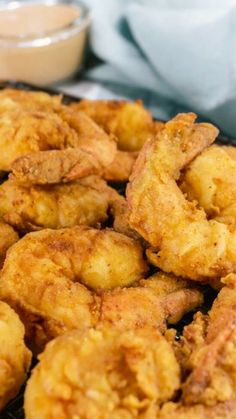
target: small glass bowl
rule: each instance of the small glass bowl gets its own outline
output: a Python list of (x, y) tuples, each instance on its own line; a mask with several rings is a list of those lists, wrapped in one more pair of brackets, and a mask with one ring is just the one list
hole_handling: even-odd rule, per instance
[(79, 15), (69, 23), (59, 29), (40, 32), (29, 36), (22, 34), (15, 36), (2, 36), (0, 27), (0, 80), (14, 80), (27, 82), (41, 86), (45, 86), (69, 78), (75, 74), (82, 66), (90, 20), (88, 8), (79, 1), (75, 0), (22, 0), (20, 1), (4, 1), (0, 3), (0, 12), (15, 9), (22, 7), (36, 5), (43, 5), (49, 7), (60, 5), (71, 6), (79, 11)]

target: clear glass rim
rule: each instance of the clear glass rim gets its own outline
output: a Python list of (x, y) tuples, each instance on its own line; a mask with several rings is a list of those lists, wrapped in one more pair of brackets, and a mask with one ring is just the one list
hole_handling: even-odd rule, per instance
[(90, 16), (89, 9), (79, 0), (25, 0), (15, 1), (13, 0), (9, 1), (5, 0), (0, 2), (0, 10), (9, 10), (26, 6), (27, 5), (44, 5), (48, 6), (59, 5), (70, 5), (76, 7), (80, 10), (80, 15), (74, 19), (68, 24), (58, 29), (39, 32), (32, 35), (8, 36), (3, 36), (0, 28), (0, 47), (10, 48), (23, 47), (33, 47), (45, 46), (68, 38), (82, 31), (88, 27), (90, 23)]

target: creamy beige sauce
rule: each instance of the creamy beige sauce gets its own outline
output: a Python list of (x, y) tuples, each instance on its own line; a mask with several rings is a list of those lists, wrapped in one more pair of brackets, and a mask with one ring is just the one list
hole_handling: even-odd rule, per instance
[[(70, 6), (65, 4), (49, 5), (41, 4), (22, 6), (12, 9), (0, 9), (0, 80), (7, 80), (11, 79), (23, 81), (43, 86), (66, 79), (71, 76), (79, 70), (82, 64), (89, 23), (89, 18), (84, 19), (82, 25), (74, 20), (80, 15), (79, 7)], [(73, 30), (66, 30), (66, 36), (59, 36), (55, 37), (55, 31), (62, 29), (67, 26), (74, 21), (72, 26)], [(33, 41), (24, 42), (24, 40), (32, 39)]]
[(35, 4), (33, 5), (24, 5), (10, 9), (0, 9), (0, 36), (8, 37), (27, 36), (35, 35), (46, 32), (54, 31), (62, 28), (68, 25), (78, 17), (80, 13), (79, 8), (63, 4), (53, 5)]

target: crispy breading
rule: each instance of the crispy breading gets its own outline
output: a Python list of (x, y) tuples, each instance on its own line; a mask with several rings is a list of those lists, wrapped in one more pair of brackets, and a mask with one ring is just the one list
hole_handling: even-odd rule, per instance
[(121, 419), (143, 418), (150, 419), (152, 413), (157, 405), (173, 397), (180, 384), (180, 371), (172, 349), (166, 340), (157, 331), (146, 328), (121, 332), (109, 327), (95, 329), (91, 329), (83, 333), (73, 332), (58, 338), (48, 344), (44, 353), (39, 356), (40, 361), (34, 370), (28, 383), (25, 395), (25, 405), (26, 419), (44, 419), (49, 418), (62, 419), (81, 418), (108, 419), (112, 418)]
[(138, 152), (124, 151), (117, 150), (117, 152), (114, 159), (112, 163), (105, 168), (102, 176), (107, 180), (110, 181), (116, 181), (120, 182), (127, 181), (132, 171), (132, 169), (138, 155)]
[[(69, 329), (90, 327), (102, 322), (115, 324), (119, 328), (123, 329), (140, 327), (146, 325), (165, 331), (167, 323), (176, 323), (184, 314), (200, 305), (203, 301), (202, 292), (182, 280), (159, 272), (149, 279), (139, 281), (146, 272), (147, 267), (143, 259), (141, 246), (135, 240), (111, 231), (100, 231), (78, 227), (69, 229), (59, 230), (44, 230), (40, 232), (28, 234), (16, 245), (12, 247), (7, 256), (2, 272), (0, 286), (0, 296), (17, 310), (25, 324), (28, 336), (37, 349), (43, 347), (45, 342)], [(27, 259), (27, 265), (22, 261)]]
[(236, 353), (236, 316), (235, 312), (236, 298), (236, 278), (233, 273), (224, 279), (227, 285), (222, 288), (213, 304), (212, 308), (207, 315), (197, 314), (192, 323), (184, 328), (184, 332), (179, 344), (179, 354), (177, 349), (176, 353), (181, 365), (185, 379), (183, 385), (183, 393), (181, 399), (185, 405), (190, 405), (201, 404), (205, 406), (216, 406), (222, 402), (229, 402), (236, 399), (236, 369), (235, 365)]
[(26, 111), (19, 109), (14, 110), (3, 113), (0, 113), (0, 143), (1, 147), (0, 164), (0, 170), (7, 171), (11, 171), (11, 166), (14, 160), (25, 154), (38, 152), (40, 150), (59, 149), (71, 146), (77, 141), (77, 134), (56, 114), (51, 112), (37, 111)]
[(206, 406), (201, 404), (197, 404), (192, 406), (187, 406), (180, 403), (167, 402), (163, 406), (161, 410), (157, 415), (155, 419), (168, 419), (172, 417), (180, 419), (236, 419), (236, 400), (230, 400), (232, 401), (219, 403), (215, 406)]
[(111, 289), (120, 286), (127, 286), (139, 280), (146, 273), (147, 267), (142, 255), (142, 248), (138, 242), (124, 235), (108, 230), (98, 230), (81, 227), (74, 227), (69, 229), (55, 230), (48, 229), (28, 234), (12, 247), (9, 251), (1, 274), (0, 291), (2, 299), (8, 302), (18, 312), (26, 326), (27, 335), (37, 347), (41, 347), (48, 340), (70, 329), (92, 326), (98, 321), (100, 301), (96, 299), (96, 294), (90, 289), (99, 290)]
[(130, 212), (130, 226), (151, 244), (152, 248), (148, 249), (147, 254), (150, 262), (167, 272), (172, 272), (176, 275), (185, 277), (200, 281), (219, 278), (228, 273), (236, 271), (236, 257), (234, 241), (236, 237), (230, 231), (227, 225), (213, 220), (208, 221), (204, 209), (198, 209), (194, 203), (187, 200), (179, 188), (176, 182), (179, 178), (181, 169), (185, 167), (188, 163), (206, 147), (212, 143), (218, 134), (218, 130), (210, 124), (194, 124), (196, 114), (181, 114), (167, 123), (156, 139), (146, 143), (135, 164), (129, 185), (127, 189), (127, 195)]
[(144, 143), (161, 129), (163, 128), (164, 124), (160, 122), (155, 124), (150, 113), (144, 108), (141, 101), (131, 102), (126, 101), (88, 100), (83, 100), (78, 103), (73, 103), (70, 107), (84, 112), (106, 131), (108, 134), (112, 134), (116, 136), (118, 140), (118, 146), (119, 150), (134, 151), (140, 150)]
[(62, 103), (62, 95), (50, 95), (44, 92), (40, 91), (36, 92), (37, 91), (26, 91), (17, 89), (9, 88), (5, 88), (0, 91), (0, 113), (3, 112), (21, 107), (27, 110), (48, 110), (57, 109)]
[(3, 222), (0, 222), (0, 268), (2, 268), (6, 255), (7, 251), (12, 245), (18, 241), (19, 237), (18, 235), (13, 228), (9, 225)]
[(131, 173), (135, 161), (139, 153), (135, 152), (117, 151), (112, 162), (106, 166), (102, 167), (96, 155), (81, 148), (68, 148), (64, 150), (52, 150), (39, 152), (32, 154), (27, 154), (15, 160), (12, 164), (11, 168), (12, 172), (11, 177), (16, 179), (18, 183), (26, 184), (53, 184), (61, 182), (65, 183), (94, 174), (100, 174), (105, 180), (120, 182), (127, 181)]
[[(37, 93), (29, 92), (28, 93), (15, 90), (6, 90), (0, 96), (0, 143), (1, 147), (0, 166), (0, 170), (6, 171), (10, 171), (13, 162), (26, 154), (35, 153), (40, 151), (57, 150), (62, 150), (66, 148), (81, 148), (83, 153), (83, 159), (88, 153), (88, 161), (87, 166), (91, 165), (91, 156), (96, 160), (100, 171), (101, 171), (114, 160), (116, 149), (116, 144), (113, 138), (109, 136), (85, 114), (61, 104), (61, 97), (51, 97), (41, 92)], [(95, 172), (94, 162), (93, 162), (90, 174)], [(63, 159), (64, 154), (57, 153), (58, 158)], [(21, 169), (28, 160), (16, 164), (21, 164)], [(77, 171), (79, 164), (77, 156)], [(46, 152), (45, 159), (49, 158)], [(33, 158), (32, 165), (35, 162)], [(28, 165), (25, 171), (27, 172)]]
[(26, 379), (27, 372), (30, 366), (31, 360), (31, 352), (26, 347), (24, 343), (24, 334), (25, 332), (24, 327), (16, 313), (6, 304), (0, 301), (0, 410), (4, 408), (8, 401), (15, 397)]
[[(50, 131), (52, 126), (48, 126), (48, 132), (44, 133), (44, 124), (39, 125), (44, 137), (44, 142), (41, 147), (39, 140), (41, 134), (37, 132), (37, 127), (33, 127), (33, 132), (36, 136), (35, 145), (30, 144), (31, 148), (27, 149), (27, 143), (24, 131), (20, 136), (19, 141), (20, 147), (25, 147), (11, 159), (11, 163), (8, 168), (13, 170), (14, 175), (20, 183), (30, 184), (57, 183), (61, 181), (66, 182), (94, 173), (102, 174), (105, 168), (113, 162), (116, 154), (116, 144), (113, 138), (109, 136), (88, 117), (81, 112), (76, 112), (64, 106), (59, 115), (53, 113), (53, 118), (57, 118), (69, 129), (71, 134), (66, 138), (62, 138), (63, 142), (59, 143), (60, 138), (63, 132), (56, 133), (54, 143), (52, 143), (53, 137)], [(3, 133), (5, 141), (3, 145), (4, 149), (9, 156), (9, 146), (14, 154), (15, 152), (15, 143), (17, 143), (19, 135), (9, 143), (10, 139)], [(50, 121), (50, 114), (45, 113), (43, 120), (45, 119), (48, 125)], [(30, 121), (21, 129), (29, 131), (30, 136)], [(1, 142), (1, 117), (0, 115), (0, 144)], [(22, 120), (18, 123), (22, 125)]]
[[(190, 200), (196, 200), (199, 205), (206, 211), (208, 217), (229, 225), (231, 231), (234, 231), (236, 226), (236, 186), (235, 182), (236, 174), (236, 160), (232, 158), (225, 147), (214, 145), (204, 150), (188, 167), (185, 172), (180, 186), (183, 192), (185, 192)], [(229, 147), (229, 149), (234, 149), (233, 147)]]
[(38, 230), (44, 228), (52, 228), (56, 229), (78, 225), (97, 226), (105, 222), (108, 218), (111, 207), (113, 207), (113, 201), (125, 204), (125, 200), (113, 189), (108, 186), (105, 181), (95, 176), (91, 176), (83, 179), (65, 184), (35, 186), (37, 185), (27, 187), (19, 184), (13, 180), (8, 180), (0, 185), (0, 217), (19, 231), (24, 232)]
[(67, 106), (61, 106), (57, 113), (63, 121), (67, 123), (69, 127), (75, 131), (77, 136), (77, 142), (72, 147), (79, 147), (91, 154), (95, 156), (103, 168), (110, 164), (114, 160), (115, 154), (117, 150), (117, 145), (114, 136), (106, 134), (104, 130), (100, 127), (88, 116), (84, 113), (73, 109)]
[(58, 150), (40, 151), (36, 153), (27, 154), (17, 159), (12, 163), (11, 168), (12, 174), (10, 174), (10, 178), (16, 180), (17, 183), (27, 186), (36, 185), (46, 185), (62, 183), (66, 183), (91, 175), (104, 172), (99, 162), (95, 157), (95, 156), (80, 148), (68, 148), (64, 150)]
[(200, 290), (180, 278), (160, 272), (158, 272), (147, 279), (143, 279), (133, 286), (128, 288), (119, 288), (103, 293), (102, 298), (100, 321), (109, 323), (121, 329), (133, 329), (146, 326), (158, 328), (160, 331), (164, 332), (168, 324), (175, 324), (188, 312), (202, 304), (203, 300), (203, 296)]
[(223, 145), (219, 146), (226, 152), (227, 152), (227, 153), (232, 159), (236, 160), (236, 146), (232, 146), (228, 145), (227, 146)]

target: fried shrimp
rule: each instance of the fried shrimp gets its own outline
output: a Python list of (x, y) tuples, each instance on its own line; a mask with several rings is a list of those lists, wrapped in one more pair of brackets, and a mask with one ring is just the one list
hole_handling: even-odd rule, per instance
[(0, 164), (0, 170), (7, 171), (11, 171), (11, 166), (14, 160), (25, 154), (38, 152), (39, 150), (58, 149), (64, 148), (72, 145), (77, 139), (76, 134), (57, 114), (40, 111), (26, 111), (19, 109), (14, 109), (5, 113), (0, 113), (0, 143), (1, 147)]
[[(199, 204), (206, 212), (209, 218), (213, 218), (218, 221), (228, 225), (233, 232), (236, 226), (236, 186), (235, 182), (236, 174), (236, 160), (231, 157), (227, 151), (227, 147), (218, 146), (214, 145), (203, 151), (188, 167), (185, 173), (181, 184), (181, 188), (187, 195), (189, 200), (196, 200)], [(228, 148), (233, 149), (233, 147)]]
[[(0, 217), (18, 230), (22, 232), (37, 230), (44, 228), (52, 228), (56, 229), (78, 225), (97, 226), (103, 223), (108, 219), (109, 213), (114, 201), (120, 202), (120, 205), (125, 202), (124, 198), (119, 195), (115, 190), (107, 186), (106, 182), (95, 176), (91, 176), (86, 178), (66, 184), (35, 186), (24, 187), (13, 180), (9, 180), (0, 185)], [(116, 210), (114, 216), (116, 219)]]
[(19, 184), (28, 185), (36, 184), (41, 185), (46, 184), (65, 183), (94, 174), (100, 174), (106, 181), (116, 181), (120, 182), (127, 181), (131, 173), (135, 161), (138, 155), (138, 152), (133, 152), (117, 151), (113, 161), (102, 169), (102, 167), (95, 155), (86, 151), (81, 148), (70, 148), (63, 150), (54, 150), (44, 151), (33, 154), (28, 154), (15, 160), (11, 167), (12, 173), (11, 178), (16, 179)]
[(99, 125), (109, 134), (112, 134), (116, 136), (118, 140), (118, 147), (120, 150), (133, 151), (139, 151), (148, 138), (152, 137), (155, 131), (155, 133), (165, 125), (160, 122), (155, 124), (150, 113), (144, 108), (141, 101), (132, 102), (122, 101), (111, 101), (99, 100), (97, 101), (83, 100), (78, 103), (74, 103), (70, 106), (74, 109), (82, 111), (95, 121)]
[(154, 330), (146, 328), (121, 332), (109, 327), (91, 329), (83, 333), (75, 331), (58, 338), (48, 344), (44, 353), (39, 356), (40, 363), (36, 366), (28, 383), (25, 395), (25, 405), (26, 419), (69, 419), (73, 418), (104, 419), (114, 418), (118, 419), (147, 418), (154, 418), (153, 414), (159, 404), (172, 398), (180, 385), (180, 370), (171, 347), (161, 334)]
[(158, 328), (161, 332), (165, 331), (167, 324), (175, 324), (188, 312), (201, 305), (203, 301), (203, 296), (200, 290), (180, 278), (160, 272), (158, 272), (151, 277), (142, 280), (132, 287), (126, 288), (117, 288), (111, 291), (108, 291), (102, 294), (100, 321), (109, 323), (119, 328), (124, 330), (147, 326)]
[(148, 259), (155, 265), (167, 272), (172, 272), (176, 275), (200, 281), (212, 278), (219, 278), (225, 274), (236, 271), (236, 236), (231, 233), (227, 225), (213, 220), (208, 221), (204, 209), (198, 209), (193, 202), (189, 202), (179, 188), (176, 182), (179, 178), (181, 169), (206, 147), (212, 143), (217, 135), (218, 130), (210, 124), (194, 124), (196, 116), (192, 114), (180, 114), (167, 124), (154, 141), (150, 141), (145, 145), (136, 162), (127, 191), (127, 195), (130, 212), (130, 226), (149, 242), (152, 247), (147, 250)]
[(10, 178), (16, 180), (17, 183), (27, 186), (36, 185), (46, 185), (62, 183), (66, 183), (91, 175), (101, 172), (101, 166), (94, 156), (92, 154), (88, 153), (80, 148), (70, 148), (63, 150), (55, 150), (43, 151), (32, 154), (27, 154), (15, 160), (12, 164)]
[[(10, 171), (13, 162), (17, 159), (27, 154), (33, 154), (40, 151), (57, 150), (62, 150), (66, 148), (80, 148), (82, 156), (77, 157), (77, 172), (79, 161), (82, 157), (85, 161), (81, 168), (84, 169), (84, 165), (90, 166), (92, 161), (92, 167), (89, 174), (94, 173), (96, 162), (101, 171), (114, 160), (116, 149), (116, 144), (113, 138), (108, 135), (85, 114), (61, 104), (61, 97), (51, 98), (43, 93), (33, 93), (29, 94), (10, 90), (3, 93), (0, 97), (0, 143), (1, 147), (0, 170), (6, 171)], [(55, 155), (60, 157), (60, 159), (64, 158), (64, 154), (59, 152)], [(18, 163), (22, 165), (29, 160)], [(45, 159), (49, 158), (46, 152)], [(26, 166), (25, 173), (26, 174), (28, 166)]]
[[(91, 327), (101, 323), (112, 324), (123, 330), (145, 326), (154, 327), (164, 331), (168, 322), (174, 324), (187, 312), (199, 306), (203, 300), (202, 293), (196, 288), (182, 280), (166, 274), (158, 273), (146, 280), (142, 279), (147, 269), (146, 265), (142, 257), (142, 249), (138, 242), (115, 232), (74, 227), (70, 229), (58, 230), (45, 230), (27, 235), (9, 251), (2, 271), (0, 285), (0, 296), (18, 312), (26, 326), (27, 336), (38, 348), (42, 348), (45, 342), (70, 329)], [(22, 262), (27, 258), (27, 264)]]
[(236, 289), (235, 274), (231, 274), (223, 279), (224, 286), (219, 293), (207, 315), (198, 312), (194, 317), (194, 321), (184, 328), (183, 336), (172, 345), (177, 359), (181, 368), (182, 380), (182, 391), (177, 403), (168, 403), (163, 406), (160, 413), (160, 419), (168, 418), (173, 415), (179, 418), (230, 418), (235, 418), (236, 398), (236, 370), (235, 366), (236, 352), (236, 315), (235, 311), (236, 297)]
[(3, 409), (7, 402), (16, 396), (25, 380), (26, 380), (26, 375), (31, 363), (31, 354), (24, 344), (24, 327), (16, 313), (6, 304), (0, 301), (0, 409)]
[(103, 173), (105, 167), (113, 162), (116, 152), (116, 142), (110, 137), (87, 116), (82, 113), (74, 112), (70, 108), (63, 107), (59, 115), (55, 116), (61, 119), (70, 129), (74, 136), (73, 140), (68, 141), (61, 147), (55, 146), (50, 148), (59, 149), (61, 150), (48, 150), (40, 152), (41, 148), (37, 150), (39, 152), (28, 154), (25, 150), (24, 156), (15, 160), (11, 166), (14, 175), (19, 183), (28, 183), (37, 184), (66, 182), (96, 173)]
[(185, 355), (183, 364), (184, 370), (187, 370), (189, 374), (183, 386), (183, 400), (185, 404), (194, 404), (198, 403), (212, 406), (222, 402), (227, 402), (231, 400), (236, 400), (236, 369), (235, 365), (236, 353), (236, 315), (235, 311), (236, 297), (235, 275), (231, 274), (224, 279), (226, 285), (219, 293), (212, 307), (207, 316), (197, 315), (194, 322), (185, 328), (183, 338), (183, 348)]
[(60, 112), (60, 117), (64, 124), (67, 124), (73, 134), (74, 138), (70, 138), (62, 147), (54, 146), (49, 148), (56, 149), (60, 148), (60, 150), (53, 150), (38, 148), (37, 152), (28, 154), (26, 149), (21, 155), (20, 159), (17, 155), (11, 165), (11, 168), (18, 182), (26, 184), (41, 184), (66, 182), (86, 176), (90, 174), (102, 174), (106, 167), (112, 163), (116, 154), (116, 144), (113, 138), (110, 137), (89, 118), (85, 114), (74, 111), (65, 107)]
[(80, 227), (58, 230), (44, 230), (26, 235), (9, 250), (1, 275), (0, 292), (2, 299), (9, 303), (20, 315), (27, 329), (27, 334), (38, 346), (69, 329), (89, 327), (94, 325), (98, 320), (100, 303), (92, 289), (99, 291), (114, 288), (118, 286), (127, 286), (141, 279), (146, 272), (147, 267), (142, 255), (142, 248), (138, 242), (124, 235), (108, 230), (98, 230)]

